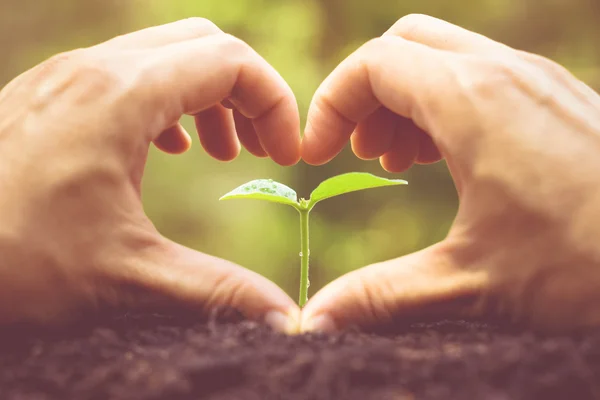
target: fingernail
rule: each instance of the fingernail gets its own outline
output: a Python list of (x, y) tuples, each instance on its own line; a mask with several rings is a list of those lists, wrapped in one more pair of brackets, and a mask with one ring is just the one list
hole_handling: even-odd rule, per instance
[(334, 332), (338, 330), (336, 324), (330, 316), (326, 314), (321, 314), (314, 317), (310, 317), (302, 321), (300, 329), (301, 333), (310, 332), (321, 332), (330, 333)]
[(292, 312), (288, 314), (284, 313), (280, 311), (269, 311), (265, 316), (264, 320), (266, 324), (276, 331), (288, 334), (297, 334), (299, 331), (299, 317)]

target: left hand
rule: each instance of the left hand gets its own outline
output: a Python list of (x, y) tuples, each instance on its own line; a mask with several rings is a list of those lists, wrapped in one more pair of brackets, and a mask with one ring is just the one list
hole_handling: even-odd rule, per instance
[[(300, 158), (299, 114), (293, 93), (276, 71), (247, 44), (223, 32), (209, 21), (195, 18), (135, 32), (92, 47), (58, 55), (16, 78), (0, 92), (0, 325), (16, 323), (57, 324), (89, 312), (107, 308), (154, 309), (168, 306), (193, 307), (200, 314), (220, 306), (236, 308), (249, 318), (266, 321), (279, 330), (290, 330), (299, 311), (294, 301), (271, 281), (231, 263), (184, 247), (162, 236), (143, 212), (140, 187), (150, 143), (169, 153), (182, 153), (190, 147), (190, 137), (177, 122), (183, 114), (194, 115), (202, 145), (208, 153), (219, 160), (231, 160), (239, 153), (241, 141), (251, 153), (261, 157), (268, 156), (281, 165), (294, 165)], [(232, 111), (221, 105), (225, 101)]]

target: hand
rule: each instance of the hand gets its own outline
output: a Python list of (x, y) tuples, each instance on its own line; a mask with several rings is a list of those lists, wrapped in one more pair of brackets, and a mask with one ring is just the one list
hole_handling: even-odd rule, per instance
[(513, 49), (450, 24), (424, 16), (411, 16), (403, 18), (381, 37), (369, 42), (348, 58), (326, 79), (313, 98), (301, 151), (303, 159), (312, 164), (323, 164), (335, 156), (350, 138), (355, 155), (366, 160), (379, 157), (384, 170), (400, 173), (415, 163), (430, 163), (445, 157), (460, 198), (459, 212), (446, 239), (416, 253), (354, 271), (325, 287), (309, 301), (302, 313), (302, 330), (336, 330), (352, 325), (375, 326), (418, 317), (466, 317), (489, 316), (505, 317), (548, 332), (600, 326), (600, 97), (560, 66), (547, 59)]
[(253, 155), (270, 157), (281, 165), (294, 165), (300, 158), (299, 116), (296, 101), (289, 87), (271, 66), (242, 41), (224, 33), (208, 20), (190, 19), (118, 37), (100, 45), (55, 56), (17, 78), (0, 92), (0, 323), (61, 323), (85, 312), (116, 307), (155, 309), (164, 306), (192, 306), (204, 313), (218, 306), (232, 306), (248, 317), (266, 321), (280, 330), (288, 330), (288, 317), (299, 314), (295, 302), (270, 281), (233, 264), (180, 246), (161, 236), (143, 212), (139, 186), (150, 144), (170, 153), (182, 153), (190, 147), (190, 137), (177, 122), (183, 114), (194, 115), (202, 147), (219, 160), (232, 160), (240, 150), (240, 141)]

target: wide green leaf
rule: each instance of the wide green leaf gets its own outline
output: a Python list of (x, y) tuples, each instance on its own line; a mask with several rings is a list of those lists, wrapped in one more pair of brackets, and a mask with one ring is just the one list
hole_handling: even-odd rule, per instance
[(297, 199), (297, 195), (295, 191), (287, 186), (269, 179), (256, 179), (242, 185), (221, 197), (220, 200), (235, 199), (256, 199), (285, 204), (298, 208), (299, 204)]
[(312, 208), (316, 203), (325, 199), (351, 192), (372, 188), (397, 185), (404, 185), (408, 183), (407, 181), (398, 179), (389, 179), (377, 176), (367, 173), (354, 172), (339, 175), (328, 179), (319, 184), (315, 190), (311, 194), (308, 208)]

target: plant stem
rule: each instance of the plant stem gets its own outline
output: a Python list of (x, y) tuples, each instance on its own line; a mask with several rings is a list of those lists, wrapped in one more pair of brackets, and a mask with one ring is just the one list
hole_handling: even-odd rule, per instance
[(306, 209), (299, 209), (300, 217), (301, 239), (301, 251), (300, 255), (301, 259), (301, 274), (300, 281), (299, 302), (299, 306), (302, 308), (308, 300), (309, 274), (309, 214), (310, 210)]

